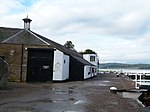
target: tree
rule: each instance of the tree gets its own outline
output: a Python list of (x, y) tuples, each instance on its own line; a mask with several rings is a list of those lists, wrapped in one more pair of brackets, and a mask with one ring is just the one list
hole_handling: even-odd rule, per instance
[(73, 43), (71, 42), (73, 41), (68, 41), (63, 45), (66, 47), (72, 50), (75, 50), (74, 47)]
[(96, 52), (90, 49), (86, 49), (83, 53), (82, 51), (78, 53), (85, 54), (96, 54)]

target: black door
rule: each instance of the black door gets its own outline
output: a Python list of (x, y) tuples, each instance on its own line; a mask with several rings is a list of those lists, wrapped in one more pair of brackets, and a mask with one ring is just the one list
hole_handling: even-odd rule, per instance
[(28, 60), (27, 75), (27, 82), (41, 82), (52, 81), (53, 71), (53, 64), (54, 50), (52, 49), (28, 49)]
[(70, 61), (69, 74), (69, 80), (72, 81), (79, 81), (84, 80), (84, 65), (82, 63), (75, 59), (71, 57), (70, 56)]

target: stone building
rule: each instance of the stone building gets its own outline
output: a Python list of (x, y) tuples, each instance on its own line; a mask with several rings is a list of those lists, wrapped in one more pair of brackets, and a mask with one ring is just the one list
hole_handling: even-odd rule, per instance
[(0, 27), (0, 57), (4, 59), (8, 62), (9, 66), (9, 81), (31, 82), (37, 82), (54, 81), (75, 80), (83, 80), (91, 77), (90, 73), (92, 72), (88, 68), (94, 65), (90, 63), (84, 59), (82, 55), (75, 51), (67, 48), (60, 44), (42, 36), (30, 30), (30, 24), (32, 20), (27, 17), (23, 19), (24, 23), (24, 27), (23, 29), (15, 28), (10, 28)]

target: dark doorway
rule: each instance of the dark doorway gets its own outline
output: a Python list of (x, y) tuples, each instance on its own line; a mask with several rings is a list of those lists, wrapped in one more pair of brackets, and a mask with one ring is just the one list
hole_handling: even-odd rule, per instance
[(53, 63), (54, 53), (54, 49), (37, 49), (33, 48), (35, 49), (28, 49), (28, 60), (27, 75), (27, 82), (41, 82), (52, 81), (53, 75)]

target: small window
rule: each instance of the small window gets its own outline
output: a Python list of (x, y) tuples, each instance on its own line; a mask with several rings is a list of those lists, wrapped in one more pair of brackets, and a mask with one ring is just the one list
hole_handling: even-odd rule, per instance
[(66, 62), (66, 60), (64, 60), (64, 65)]
[(95, 63), (95, 56), (90, 56), (90, 61), (94, 61)]

